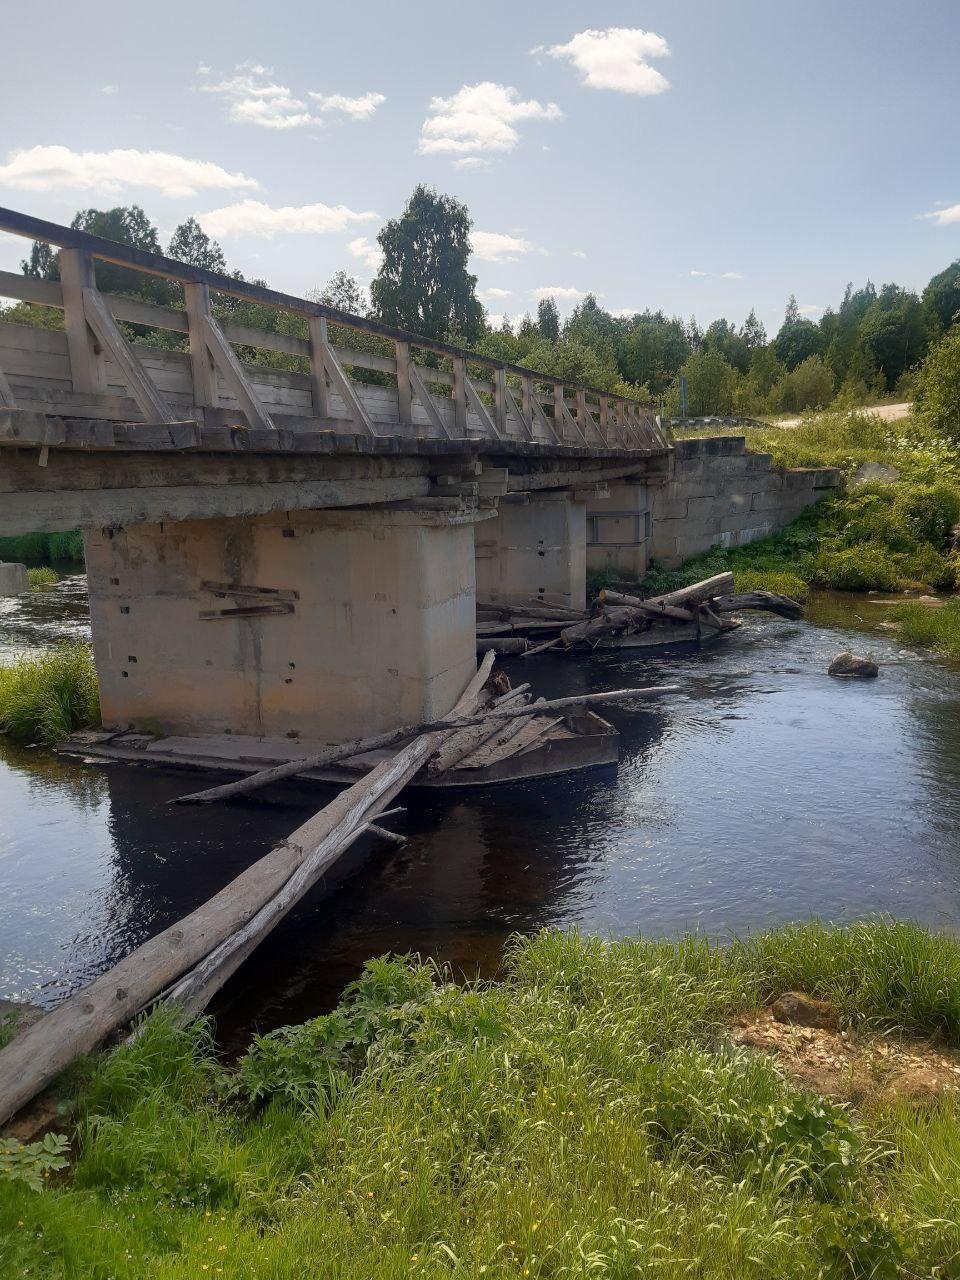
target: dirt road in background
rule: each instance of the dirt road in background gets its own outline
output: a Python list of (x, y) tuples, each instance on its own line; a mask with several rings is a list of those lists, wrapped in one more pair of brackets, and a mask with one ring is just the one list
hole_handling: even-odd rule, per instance
[[(895, 421), (908, 416), (912, 408), (911, 402), (868, 407), (863, 410), (876, 416), (885, 421)], [(783, 420), (775, 424), (784, 428), (794, 428), (799, 426), (804, 419), (797, 417)]]

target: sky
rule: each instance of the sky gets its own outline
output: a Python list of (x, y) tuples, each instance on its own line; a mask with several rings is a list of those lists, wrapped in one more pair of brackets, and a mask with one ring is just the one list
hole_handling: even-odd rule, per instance
[[(740, 324), (752, 307), (774, 333), (791, 293), (811, 318), (840, 301), (846, 282), (891, 281), (917, 289), (960, 254), (960, 3), (940, 0), (667, 0), (657, 3), (555, 0), (327, 3), (169, 0), (158, 6), (1, 0), (6, 64), (0, 90), (0, 205), (66, 224), (80, 207), (140, 203), (167, 238), (191, 214), (221, 243), (230, 267), (302, 296), (343, 268), (368, 283), (377, 266), (376, 233), (421, 182), (457, 197), (471, 210), (478, 293), (491, 316), (519, 317), (549, 293), (565, 313), (589, 291), (614, 313), (659, 308), (706, 324), (721, 315)], [(0, 269), (17, 270), (26, 242), (0, 233)]]

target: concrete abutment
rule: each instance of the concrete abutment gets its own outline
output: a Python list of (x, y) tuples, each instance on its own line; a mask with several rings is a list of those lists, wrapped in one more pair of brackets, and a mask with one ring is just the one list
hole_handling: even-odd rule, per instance
[(586, 501), (576, 500), (569, 490), (541, 490), (534, 492), (508, 496), (501, 500), (496, 518), (479, 525), (476, 530), (476, 578), (478, 603), (502, 605), (527, 603), (534, 601), (582, 610), (586, 603)]

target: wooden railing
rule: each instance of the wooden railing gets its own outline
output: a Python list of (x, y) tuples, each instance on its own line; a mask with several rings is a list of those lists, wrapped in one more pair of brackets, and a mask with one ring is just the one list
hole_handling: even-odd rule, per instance
[[(0, 208), (0, 230), (59, 246), (59, 283), (0, 270), (0, 296), (64, 310), (64, 331), (0, 323), (0, 408), (27, 408), (73, 416), (163, 423), (195, 418), (205, 422), (242, 420), (248, 428), (339, 429), (366, 435), (411, 435), (457, 439), (480, 438), (663, 453), (671, 444), (650, 405), (591, 387), (565, 384), (549, 376), (310, 301)], [(94, 272), (95, 259), (175, 282), (183, 289), (184, 310), (99, 291)], [(253, 328), (214, 315), (210, 292), (294, 313), (305, 321), (306, 338)], [(190, 350), (180, 352), (127, 341), (117, 322), (186, 334)], [(329, 338), (330, 323), (392, 345), (392, 357), (333, 344)], [(278, 352), (301, 361), (302, 373), (241, 362), (233, 346)], [(349, 376), (347, 369), (373, 371), (386, 386), (367, 385)], [(418, 363), (413, 354), (427, 355), (428, 364)]]

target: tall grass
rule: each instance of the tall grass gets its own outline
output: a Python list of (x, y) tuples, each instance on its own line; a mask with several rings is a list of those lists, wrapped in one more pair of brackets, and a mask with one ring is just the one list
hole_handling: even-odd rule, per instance
[(908, 644), (930, 648), (955, 659), (960, 659), (960, 600), (950, 600), (939, 608), (931, 608), (923, 604), (910, 602), (897, 606), (892, 615), (899, 624), (901, 638)]
[(82, 536), (78, 530), (64, 533), (43, 534), (35, 533), (0, 538), (0, 560), (20, 562), (36, 565), (67, 561), (82, 565), (84, 561)]
[(691, 1276), (706, 1278), (953, 1276), (960, 1251), (960, 1125), (955, 1099), (918, 1109), (875, 1100), (856, 1112), (799, 1089), (769, 1061), (728, 1047), (724, 1029), (731, 1015), (796, 985), (834, 1000), (847, 1018), (880, 1021), (960, 1043), (960, 944), (916, 928), (879, 922), (839, 930), (813, 925), (778, 931), (723, 949), (703, 940), (605, 943), (573, 934), (545, 933), (512, 944), (501, 982), (458, 987), (413, 959), (373, 962), (331, 1016), (258, 1039), (235, 1071), (218, 1065), (207, 1022), (180, 1029), (164, 1015), (150, 1019), (141, 1038), (102, 1059), (82, 1095), (72, 1171), (42, 1194), (0, 1179), (0, 1252), (7, 1274), (139, 1278), (335, 1276), (339, 1279)]
[(83, 642), (65, 643), (52, 650), (20, 658), (10, 666), (0, 667), (0, 729), (18, 741), (51, 745), (62, 740), (75, 730), (99, 724), (99, 696), (96, 672), (91, 647)]

